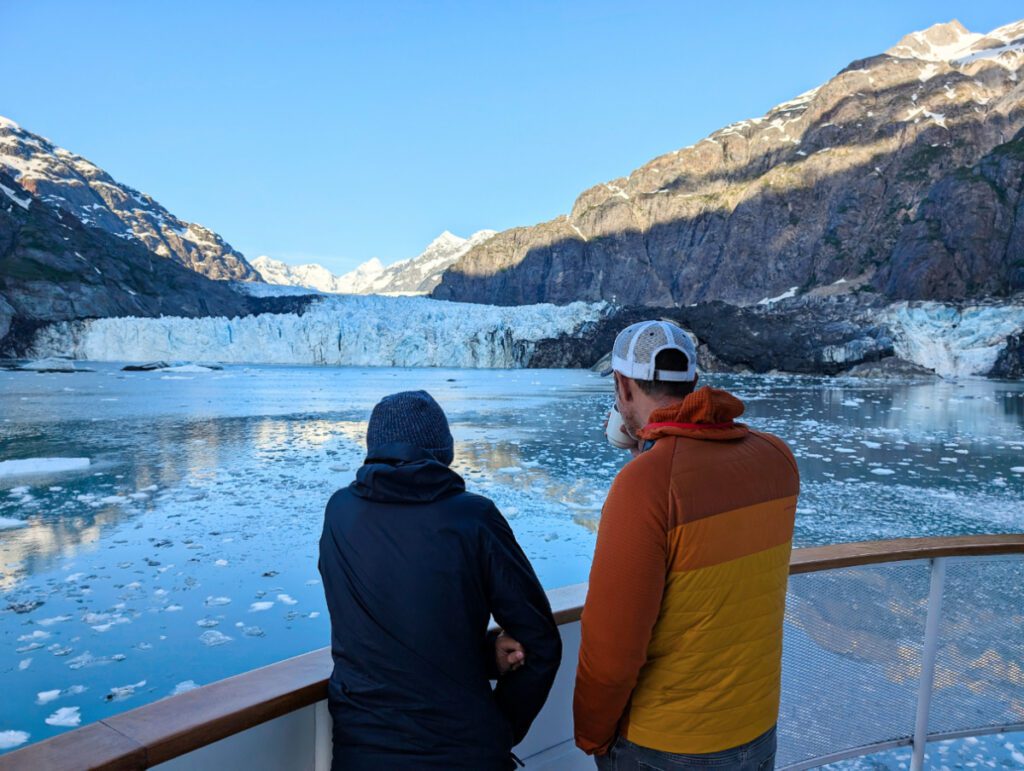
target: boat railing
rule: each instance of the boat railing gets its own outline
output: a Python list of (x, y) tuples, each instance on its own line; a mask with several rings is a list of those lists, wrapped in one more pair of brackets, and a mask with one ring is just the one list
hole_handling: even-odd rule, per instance
[[(1024, 534), (905, 539), (841, 544), (793, 550), (786, 616), (777, 767), (793, 771), (900, 747), (911, 748), (911, 769), (921, 769), (936, 741), (1024, 729)], [(330, 769), (332, 724), (326, 706), (326, 681), (331, 669), (329, 649), (323, 648), (134, 709), (0, 756), (0, 769), (151, 768), (277, 768)], [(548, 592), (564, 641), (565, 657), (550, 699), (517, 753), (533, 768), (592, 768), (592, 762), (573, 748), (571, 700), (585, 583)]]

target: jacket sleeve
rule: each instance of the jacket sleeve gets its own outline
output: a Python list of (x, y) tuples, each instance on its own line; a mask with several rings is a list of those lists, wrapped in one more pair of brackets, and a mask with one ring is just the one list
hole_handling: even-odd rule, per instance
[(613, 482), (601, 516), (587, 597), (582, 616), (582, 635), (573, 704), (575, 740), (578, 747), (588, 754), (604, 754), (616, 737), (619, 724), (646, 660), (649, 641), (660, 610), (667, 570), (668, 470), (660, 470), (655, 458), (642, 455), (626, 465)]
[(505, 519), (495, 508), (488, 515), (484, 549), (487, 592), (491, 614), (502, 629), (523, 645), (527, 657), (522, 667), (499, 678), (495, 690), (495, 697), (501, 711), (511, 725), (514, 744), (518, 744), (525, 736), (531, 724), (545, 702), (554, 680), (561, 658), (561, 640), (547, 597), (528, 560), (522, 551)]

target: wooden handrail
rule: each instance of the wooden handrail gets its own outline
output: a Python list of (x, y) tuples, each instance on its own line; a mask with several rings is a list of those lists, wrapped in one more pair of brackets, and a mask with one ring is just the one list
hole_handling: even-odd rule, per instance
[(974, 557), (1024, 553), (1024, 534), (1001, 534), (893, 539), (889, 540), (854, 542), (798, 549), (793, 551), (790, 564), (790, 575), (866, 565), (943, 557)]
[[(144, 769), (195, 750), (239, 732), (323, 700), (327, 695), (326, 683), (332, 668), (330, 649), (326, 647), (131, 710), (1, 756), (0, 769), (48, 769), (55, 771), (89, 768)], [(969, 557), (1024, 554), (1024, 534), (916, 538), (839, 544), (793, 550), (789, 573), (799, 574), (883, 563), (942, 557)], [(584, 583), (552, 590), (547, 593), (559, 625), (579, 621), (588, 585)]]

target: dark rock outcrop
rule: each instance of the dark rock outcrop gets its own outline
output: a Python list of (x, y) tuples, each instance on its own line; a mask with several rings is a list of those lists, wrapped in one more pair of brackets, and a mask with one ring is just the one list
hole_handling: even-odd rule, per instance
[(837, 374), (863, 362), (875, 362), (893, 355), (893, 343), (889, 330), (874, 319), (880, 306), (874, 298), (859, 296), (841, 296), (812, 300), (795, 300), (770, 306), (739, 307), (720, 302), (705, 303), (681, 308), (634, 307), (622, 309), (604, 318), (572, 337), (568, 336), (538, 344), (530, 361), (530, 367), (591, 367), (610, 351), (617, 332), (628, 325), (649, 318), (665, 318), (687, 329), (697, 338), (700, 367), (706, 371), (740, 371), (761, 373), (776, 371), (811, 374)]
[(570, 214), (540, 225), (506, 230), (468, 253), (447, 272), (433, 294), (438, 298), (505, 305), (604, 299), (620, 305), (677, 306), (718, 301), (744, 306), (789, 292), (802, 293), (843, 282), (875, 290), (890, 299), (959, 300), (1011, 295), (1024, 287), (1024, 218), (1021, 211), (1021, 132), (1024, 128), (1024, 22), (1017, 22), (981, 38), (952, 23), (910, 35), (887, 53), (855, 62), (824, 85), (770, 111), (765, 117), (730, 125), (694, 145), (657, 158), (625, 177), (592, 188), (579, 195)]
[(1024, 332), (1009, 338), (1006, 346), (1000, 353), (992, 370), (988, 373), (988, 377), (999, 379), (1024, 380)]

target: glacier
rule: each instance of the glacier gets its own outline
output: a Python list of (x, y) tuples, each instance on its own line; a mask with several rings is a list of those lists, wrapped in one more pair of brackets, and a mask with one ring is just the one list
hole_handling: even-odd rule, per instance
[(932, 370), (945, 377), (983, 376), (990, 372), (1007, 343), (1008, 338), (1024, 331), (1024, 306), (1015, 304), (1001, 305), (979, 305), (959, 307), (937, 302), (904, 302), (891, 305), (880, 314), (879, 321), (890, 327), (893, 336), (894, 350), (897, 356)]
[(514, 368), (527, 366), (538, 341), (581, 332), (582, 327), (601, 318), (611, 307), (605, 303), (578, 302), (562, 306), (546, 304), (510, 307), (448, 302), (420, 297), (391, 297), (344, 295), (318, 298), (301, 314), (268, 314), (232, 318), (130, 317), (60, 322), (41, 329), (34, 340), (34, 355), (58, 355), (98, 361), (194, 360), (244, 364), (423, 367)]

